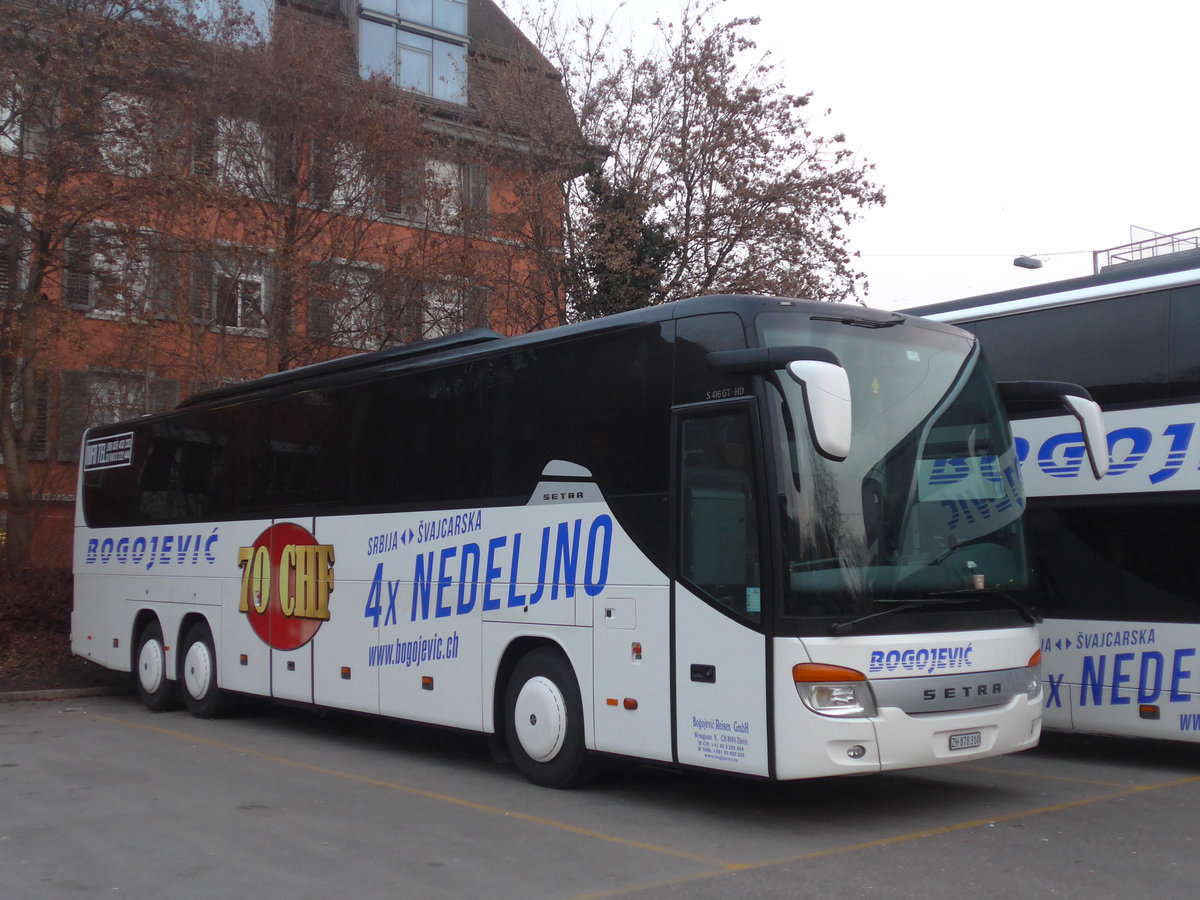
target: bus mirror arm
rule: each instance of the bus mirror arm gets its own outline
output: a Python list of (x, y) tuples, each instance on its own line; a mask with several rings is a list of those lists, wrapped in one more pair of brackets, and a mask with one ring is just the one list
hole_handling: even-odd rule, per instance
[(710, 365), (724, 372), (736, 374), (772, 374), (782, 369), (801, 387), (809, 433), (818, 452), (829, 459), (840, 461), (847, 457), (850, 450), (852, 423), (851, 410), (852, 406), (848, 375), (837, 356), (826, 348), (810, 346), (774, 346), (740, 350), (712, 351), (705, 356)]
[(706, 360), (710, 366), (731, 374), (764, 374), (786, 368), (789, 363), (800, 360), (825, 362), (840, 367), (840, 359), (831, 351), (822, 347), (808, 346), (772, 346), (735, 350), (712, 351), (706, 354)]
[(1017, 382), (999, 382), (998, 388), (1007, 409), (1011, 412), (1016, 408), (1025, 411), (1034, 411), (1064, 408), (1079, 422), (1088, 458), (1095, 477), (1100, 480), (1107, 472), (1109, 460), (1107, 437), (1101, 409), (1085, 388), (1073, 383), (1046, 381), (1021, 381)]

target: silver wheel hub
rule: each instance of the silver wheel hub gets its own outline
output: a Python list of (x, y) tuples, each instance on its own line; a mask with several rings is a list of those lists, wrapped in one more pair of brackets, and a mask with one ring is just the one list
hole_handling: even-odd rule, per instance
[(567, 712), (565, 700), (557, 685), (550, 679), (543, 676), (535, 676), (524, 683), (516, 699), (514, 711), (514, 726), (520, 746), (531, 759), (538, 762), (546, 762), (555, 758), (562, 748), (565, 741), (567, 725)]
[(138, 657), (138, 674), (139, 684), (146, 693), (153, 695), (162, 687), (165, 669), (165, 653), (162, 643), (154, 638), (145, 642), (140, 649)]
[(183, 681), (189, 696), (198, 700), (204, 698), (210, 688), (212, 677), (212, 660), (209, 648), (203, 641), (196, 641), (189, 645), (184, 660)]

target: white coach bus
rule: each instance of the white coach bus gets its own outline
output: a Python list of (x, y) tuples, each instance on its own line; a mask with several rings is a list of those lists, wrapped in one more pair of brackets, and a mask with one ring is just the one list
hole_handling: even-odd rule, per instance
[(530, 780), (558, 787), (579, 782), (601, 754), (777, 779), (871, 772), (974, 759), (1031, 747), (1039, 739), (1042, 705), (1037, 631), (1026, 606), (1027, 566), (1017, 459), (996, 387), (968, 333), (900, 314), (787, 299), (709, 296), (509, 339), (479, 331), (325, 363), (198, 395), (168, 413), (89, 430), (84, 439), (76, 516), (74, 652), (116, 670), (133, 670), (140, 699), (151, 709), (166, 708), (179, 693), (196, 716), (217, 716), (241, 693), (487, 732)]
[(1081, 463), (1077, 428), (1069, 419), (1037, 415), (1013, 420), (1029, 504), (1027, 528), (1035, 575), (1037, 611), (1043, 615), (1043, 667), (1047, 728), (1200, 742), (1200, 433), (1200, 264), (1194, 254), (1114, 267), (1096, 275), (909, 310), (974, 331), (997, 378), (1057, 378), (1084, 385), (1104, 408), (1110, 459), (1108, 475), (1097, 481)]

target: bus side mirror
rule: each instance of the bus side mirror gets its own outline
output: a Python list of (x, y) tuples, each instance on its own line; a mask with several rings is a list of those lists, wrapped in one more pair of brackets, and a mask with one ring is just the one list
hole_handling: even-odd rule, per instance
[(788, 374), (802, 389), (810, 434), (817, 449), (824, 456), (839, 461), (844, 460), (850, 452), (852, 421), (852, 403), (848, 376), (845, 369), (837, 363), (808, 359), (797, 359), (786, 364)]
[(1098, 404), (1088, 396), (1082, 397), (1072, 394), (1064, 394), (1060, 400), (1070, 413), (1079, 421), (1091, 467), (1096, 478), (1100, 479), (1107, 473), (1109, 465), (1109, 456), (1106, 430), (1104, 424), (1102, 411)]
[(1088, 458), (1095, 477), (1099, 480), (1108, 472), (1109, 456), (1106, 430), (1101, 409), (1085, 388), (1072, 383), (1044, 381), (1021, 381), (1017, 382), (999, 382), (998, 387), (1006, 407), (1010, 412), (1014, 410), (1046, 412), (1056, 407), (1064, 408), (1079, 422)]

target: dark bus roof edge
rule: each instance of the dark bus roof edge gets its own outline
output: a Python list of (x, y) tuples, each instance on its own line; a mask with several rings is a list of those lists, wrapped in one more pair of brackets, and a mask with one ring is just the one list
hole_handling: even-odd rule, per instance
[[(757, 305), (757, 312), (780, 306), (795, 307), (823, 318), (865, 320), (890, 323), (909, 318), (899, 313), (855, 305), (758, 295), (713, 295), (685, 299), (577, 323), (558, 326), (511, 337), (503, 337), (490, 329), (482, 328), (380, 350), (356, 354), (266, 375), (253, 380), (202, 391), (183, 399), (174, 409), (185, 410), (227, 402), (280, 388), (302, 388), (306, 385), (318, 385), (352, 372), (385, 371), (390, 366), (416, 361), (423, 363), (442, 363), (481, 357), (515, 349), (696, 315), (723, 312), (745, 313)], [(945, 328), (950, 326), (928, 323), (934, 327)]]

